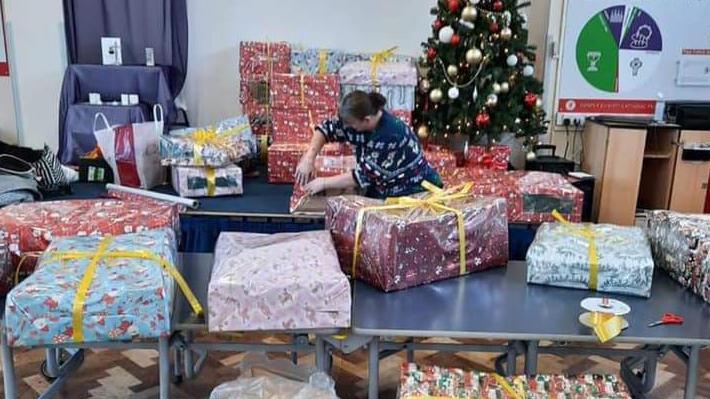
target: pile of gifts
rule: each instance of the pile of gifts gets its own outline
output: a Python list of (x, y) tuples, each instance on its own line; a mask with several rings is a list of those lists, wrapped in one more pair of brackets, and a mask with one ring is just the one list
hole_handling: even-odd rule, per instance
[(202, 128), (190, 128), (172, 131), (167, 135), (162, 136), (160, 144), (161, 163), (172, 167), (171, 178), (173, 188), (182, 197), (208, 197), (243, 194), (242, 169), (236, 164), (254, 156), (257, 150), (256, 141), (251, 129), (248, 117), (242, 116), (225, 120), (216, 125)]

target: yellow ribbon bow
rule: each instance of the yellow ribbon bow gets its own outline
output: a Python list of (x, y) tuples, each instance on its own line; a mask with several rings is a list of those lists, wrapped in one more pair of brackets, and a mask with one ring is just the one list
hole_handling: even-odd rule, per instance
[(328, 54), (327, 50), (323, 49), (321, 49), (318, 53), (319, 60), (318, 65), (317, 71), (318, 75), (323, 75), (327, 73), (327, 68)]
[(116, 259), (121, 258), (150, 260), (156, 263), (168, 273), (178, 285), (191, 306), (195, 314), (199, 316), (203, 314), (203, 309), (196, 297), (178, 270), (165, 258), (146, 251), (117, 251), (107, 252), (114, 238), (110, 236), (102, 239), (96, 252), (70, 251), (55, 252), (47, 260), (51, 262), (84, 259), (91, 259), (78, 286), (72, 309), (72, 324), (75, 343), (80, 343), (84, 341), (83, 326), (83, 311), (88, 291), (92, 283), (100, 261), (107, 259)]
[(198, 129), (192, 132), (187, 135), (188, 139), (193, 142), (193, 155), (194, 165), (204, 165), (204, 161), (202, 154), (204, 146), (208, 145), (223, 149), (228, 149), (230, 144), (230, 139), (234, 136), (239, 135), (250, 128), (249, 124), (244, 124), (218, 133), (214, 128)]
[(468, 196), (472, 185), (469, 183), (446, 190), (441, 189), (426, 181), (422, 181), (422, 186), (429, 192), (428, 196), (421, 198), (404, 197), (394, 198), (388, 198), (383, 205), (364, 207), (358, 210), (355, 233), (353, 258), (352, 263), (352, 277), (356, 278), (356, 269), (360, 247), (360, 237), (362, 233), (364, 217), (367, 212), (371, 211), (413, 209), (417, 208), (426, 210), (436, 213), (442, 213), (451, 212), (455, 214), (457, 219), (457, 226), (459, 242), (460, 268), (460, 274), (466, 274), (466, 238), (463, 211), (444, 205), (448, 201), (463, 198)]
[(377, 87), (381, 86), (378, 78), (378, 70), (381, 65), (390, 59), (398, 48), (397, 46), (394, 47), (377, 52), (372, 55), (370, 60), (371, 62), (371, 71), (370, 73), (373, 86)]
[(588, 255), (590, 266), (589, 279), (588, 286), (590, 290), (596, 291), (598, 286), (598, 276), (599, 260), (597, 250), (596, 241), (597, 233), (595, 233), (590, 225), (586, 224), (573, 224), (563, 217), (557, 210), (553, 210), (552, 215), (557, 221), (568, 228), (570, 234), (586, 239), (588, 242)]

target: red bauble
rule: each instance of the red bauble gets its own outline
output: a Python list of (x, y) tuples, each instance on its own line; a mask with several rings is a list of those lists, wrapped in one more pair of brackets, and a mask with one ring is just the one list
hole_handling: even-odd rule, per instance
[(427, 57), (432, 60), (436, 57), (437, 53), (436, 49), (434, 48), (429, 48), (427, 51)]
[(450, 42), (452, 46), (456, 46), (460, 43), (461, 39), (461, 38), (458, 34), (454, 34), (451, 39), (451, 42)]
[(443, 21), (439, 19), (436, 19), (433, 24), (433, 28), (437, 31), (441, 29), (443, 26)]
[(448, 3), (447, 3), (449, 11), (453, 13), (457, 13), (460, 8), (460, 4), (459, 0), (448, 0)]
[(527, 108), (531, 109), (535, 107), (536, 105), (537, 99), (537, 95), (531, 92), (529, 92), (525, 95), (524, 99), (524, 103)]
[(490, 151), (487, 151), (483, 156), (481, 160), (481, 164), (483, 165), (484, 169), (491, 169), (494, 160), (493, 156)]
[(499, 28), (499, 24), (497, 22), (493, 21), (492, 21), (489, 26), (489, 29), (491, 33), (498, 33)]
[(476, 124), (479, 128), (486, 128), (490, 123), (490, 116), (487, 112), (482, 112), (477, 115), (475, 120)]
[(499, 0), (495, 0), (493, 3), (493, 11), (497, 12), (501, 12), (503, 10), (504, 6), (503, 1)]

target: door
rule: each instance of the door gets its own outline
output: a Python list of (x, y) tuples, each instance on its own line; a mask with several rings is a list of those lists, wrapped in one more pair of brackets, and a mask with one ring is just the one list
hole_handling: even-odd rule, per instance
[[(669, 210), (687, 213), (703, 213), (705, 209), (705, 204), (708, 193), (708, 185), (710, 173), (710, 161), (684, 161), (682, 158), (682, 145), (677, 154), (675, 173)], [(710, 131), (683, 131), (681, 134), (681, 144), (698, 143), (703, 143), (710, 144)]]

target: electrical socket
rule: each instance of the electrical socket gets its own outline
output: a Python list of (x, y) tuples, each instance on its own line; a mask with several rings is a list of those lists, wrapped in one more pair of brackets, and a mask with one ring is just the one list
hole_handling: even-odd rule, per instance
[(572, 123), (575, 128), (580, 128), (584, 126), (586, 119), (584, 116), (578, 116), (572, 119)]
[(560, 113), (556, 113), (556, 123), (558, 126), (577, 127), (583, 127), (586, 120), (586, 116), (577, 114)]

